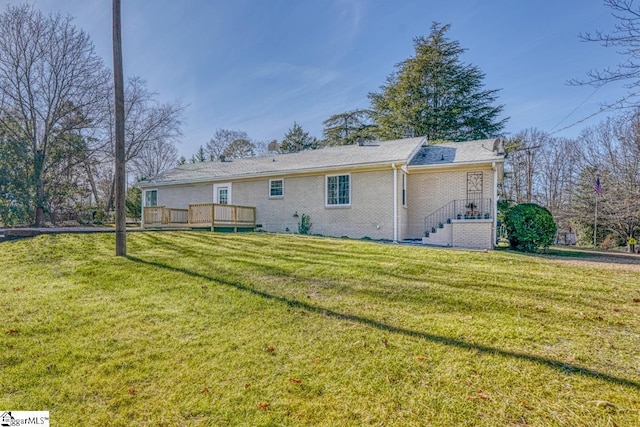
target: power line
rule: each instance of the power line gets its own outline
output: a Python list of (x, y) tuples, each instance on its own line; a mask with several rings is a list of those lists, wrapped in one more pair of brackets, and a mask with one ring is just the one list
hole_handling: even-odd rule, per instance
[(577, 106), (550, 130), (551, 132), (555, 129), (573, 114), (583, 105), (603, 86), (598, 86), (594, 91)]
[(634, 92), (619, 100), (612, 104), (603, 106), (597, 111), (569, 125), (550, 133), (550, 136), (570, 128), (586, 121), (604, 112), (612, 110), (616, 105), (621, 104), (625, 101), (634, 96), (638, 95), (640, 92)]

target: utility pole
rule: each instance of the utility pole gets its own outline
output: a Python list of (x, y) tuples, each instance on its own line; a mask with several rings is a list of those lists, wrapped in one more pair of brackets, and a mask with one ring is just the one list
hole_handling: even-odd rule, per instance
[(126, 233), (125, 184), (125, 153), (124, 130), (124, 91), (122, 53), (121, 24), (121, 0), (113, 0), (113, 52), (114, 74), (115, 110), (115, 190), (116, 244), (116, 256), (126, 256)]

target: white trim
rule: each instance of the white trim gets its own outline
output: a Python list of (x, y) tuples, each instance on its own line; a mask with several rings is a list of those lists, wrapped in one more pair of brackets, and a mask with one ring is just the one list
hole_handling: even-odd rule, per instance
[(215, 203), (219, 203), (219, 195), (218, 190), (222, 188), (227, 188), (227, 204), (232, 204), (232, 185), (231, 181), (226, 183), (213, 184), (213, 202)]
[[(271, 199), (280, 199), (284, 198), (284, 190), (285, 192), (284, 183), (284, 178), (275, 178), (273, 179), (269, 179), (268, 188), (268, 197)], [(275, 181), (281, 181), (282, 183), (282, 194), (280, 195), (273, 195), (272, 196), (271, 191), (272, 190), (271, 183)]]
[(146, 207), (150, 207), (146, 204), (147, 200), (146, 193), (149, 192), (155, 191), (156, 193), (156, 205), (154, 206), (158, 206), (158, 199), (157, 201), (158, 193), (158, 189), (156, 188), (147, 188), (149, 189), (144, 189), (142, 193), (142, 204), (143, 208)]
[(398, 170), (394, 162), (391, 164), (393, 171), (393, 241), (396, 242), (398, 241)]
[(465, 166), (474, 166), (478, 167), (485, 166), (491, 166), (497, 163), (503, 163), (505, 159), (497, 159), (499, 160), (476, 161), (456, 162), (440, 164), (416, 165), (408, 165), (408, 172), (415, 171), (425, 170), (430, 169), (454, 169), (459, 168)]
[[(352, 182), (351, 173), (343, 173), (341, 174), (337, 174), (325, 175), (325, 186), (324, 190), (325, 196), (325, 208), (337, 208), (350, 207), (352, 199)], [(349, 202), (348, 204), (328, 204), (328, 179), (331, 177), (339, 177), (341, 176), (348, 176), (348, 180), (349, 186), (348, 188), (349, 192), (348, 194)], [(338, 195), (338, 202), (339, 200), (339, 193)], [(339, 187), (338, 190), (339, 192)]]
[(492, 233), (492, 237), (491, 248), (495, 247), (497, 240), (497, 218), (498, 210), (497, 201), (498, 193), (497, 195), (498, 175), (498, 169), (495, 161), (492, 165), (493, 171), (493, 184), (492, 182), (493, 190), (493, 216)]

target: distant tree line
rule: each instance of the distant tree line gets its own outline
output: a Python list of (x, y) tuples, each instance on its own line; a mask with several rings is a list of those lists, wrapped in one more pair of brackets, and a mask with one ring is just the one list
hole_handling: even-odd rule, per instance
[[(606, 119), (596, 125), (584, 129), (576, 139), (556, 137), (536, 129), (527, 129), (508, 139), (506, 146), (507, 155), (505, 180), (501, 189), (501, 198), (517, 203), (536, 203), (549, 209), (560, 228), (560, 242), (572, 243), (573, 235), (581, 245), (592, 245), (595, 223), (596, 197), (598, 204), (597, 235), (597, 245), (611, 247), (622, 245), (630, 236), (637, 236), (640, 229), (640, 110), (631, 110)], [(600, 185), (596, 192), (596, 179)]]

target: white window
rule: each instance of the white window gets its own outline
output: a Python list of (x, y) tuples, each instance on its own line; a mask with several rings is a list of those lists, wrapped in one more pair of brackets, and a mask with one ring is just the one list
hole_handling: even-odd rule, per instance
[(153, 207), (157, 206), (157, 190), (146, 190), (145, 192), (144, 205), (146, 207)]
[(272, 198), (280, 198), (284, 197), (284, 184), (283, 179), (274, 179), (269, 181), (269, 197)]
[(326, 206), (350, 206), (351, 194), (350, 177), (349, 173), (344, 175), (331, 175), (326, 177)]
[(231, 183), (225, 183), (223, 184), (214, 184), (214, 203), (219, 204), (232, 204), (232, 190)]

